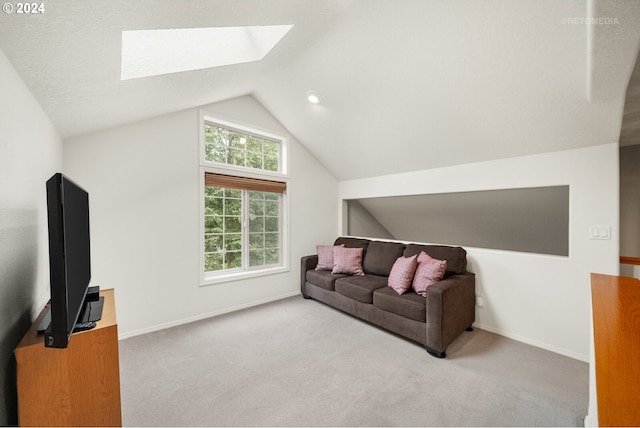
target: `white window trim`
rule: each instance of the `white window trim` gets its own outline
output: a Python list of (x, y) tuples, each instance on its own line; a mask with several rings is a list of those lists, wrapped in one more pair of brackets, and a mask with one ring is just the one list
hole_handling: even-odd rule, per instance
[[(200, 286), (205, 286), (281, 273), (290, 271), (290, 229), (289, 225), (290, 213), (289, 197), (290, 193), (290, 181), (287, 172), (286, 174), (288, 161), (287, 152), (288, 139), (280, 135), (244, 124), (216, 117), (201, 111), (199, 123), (199, 142), (200, 146), (199, 155), (199, 255), (199, 276)], [(213, 272), (204, 272), (204, 215), (205, 211), (204, 200), (205, 185), (204, 178), (205, 172), (235, 175), (265, 179), (275, 179), (285, 182), (287, 186), (286, 192), (282, 194), (282, 205), (281, 220), (282, 226), (281, 265), (250, 269)], [(204, 126), (206, 122), (262, 137), (280, 141), (281, 145), (280, 167), (282, 172), (265, 171), (239, 166), (204, 161), (205, 147)]]

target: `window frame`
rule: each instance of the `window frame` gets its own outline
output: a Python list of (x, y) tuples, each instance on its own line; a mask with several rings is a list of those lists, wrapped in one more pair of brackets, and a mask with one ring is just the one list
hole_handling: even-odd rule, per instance
[[(288, 178), (288, 138), (279, 134), (253, 126), (235, 121), (235, 122), (202, 112), (201, 111), (199, 125), (199, 140), (200, 144), (199, 157), (199, 165), (207, 167), (222, 168), (228, 171), (236, 171), (239, 176), (246, 172), (259, 172), (261, 177), (268, 180), (267, 176), (275, 177), (283, 180)], [(248, 134), (257, 137), (280, 142), (279, 171), (271, 171), (230, 164), (226, 164), (205, 160), (205, 138), (204, 125), (208, 123), (219, 126), (230, 130)], [(226, 172), (231, 176), (233, 173)]]
[[(199, 218), (199, 278), (200, 286), (210, 285), (286, 272), (290, 271), (289, 215), (290, 211), (289, 195), (290, 183), (288, 172), (288, 159), (287, 155), (288, 137), (254, 126), (225, 119), (201, 111), (199, 123)], [(205, 259), (205, 173), (210, 173), (284, 182), (286, 186), (285, 192), (280, 195), (281, 204), (280, 221), (281, 227), (280, 264), (263, 267), (250, 267), (248, 260), (248, 250), (244, 244), (249, 242), (249, 221), (243, 221), (243, 268), (206, 272), (204, 271)], [(205, 160), (205, 124), (210, 124), (257, 137), (277, 141), (280, 145), (279, 167), (280, 171), (271, 171), (242, 166), (221, 163)], [(248, 210), (243, 197), (243, 215)], [(246, 201), (248, 205), (248, 191)]]

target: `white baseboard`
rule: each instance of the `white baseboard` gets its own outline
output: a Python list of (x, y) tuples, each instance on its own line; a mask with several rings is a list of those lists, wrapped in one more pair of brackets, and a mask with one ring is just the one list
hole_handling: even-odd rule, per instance
[(499, 329), (479, 323), (474, 323), (473, 326), (508, 338), (540, 348), (562, 355), (588, 363), (590, 362), (589, 356), (580, 354), (563, 348), (558, 347), (526, 337), (518, 335)]
[(584, 421), (584, 426), (587, 427), (598, 427), (598, 421), (593, 418), (589, 413), (585, 418)]
[(300, 291), (295, 291), (276, 296), (231, 307), (225, 308), (215, 311), (166, 323), (156, 325), (142, 329), (136, 330), (118, 335), (118, 339), (121, 340), (173, 327), (213, 317), (259, 305), (295, 296), (296, 295), (300, 295)]

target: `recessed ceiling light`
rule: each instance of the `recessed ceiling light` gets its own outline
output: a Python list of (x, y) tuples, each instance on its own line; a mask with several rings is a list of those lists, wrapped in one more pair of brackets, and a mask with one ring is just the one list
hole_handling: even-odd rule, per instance
[(310, 90), (307, 94), (307, 98), (309, 102), (310, 102), (313, 104), (320, 104), (321, 100), (321, 96), (320, 95), (317, 91), (313, 90)]
[(257, 61), (263, 59), (278, 42), (286, 35), (293, 25), (270, 25), (266, 26), (224, 27), (122, 31), (122, 49), (121, 80), (152, 76)]

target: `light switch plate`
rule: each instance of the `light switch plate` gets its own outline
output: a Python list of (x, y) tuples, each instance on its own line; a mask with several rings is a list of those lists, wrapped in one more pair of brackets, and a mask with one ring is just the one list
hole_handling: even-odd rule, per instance
[(593, 240), (611, 240), (611, 226), (593, 225), (589, 227), (589, 238)]

